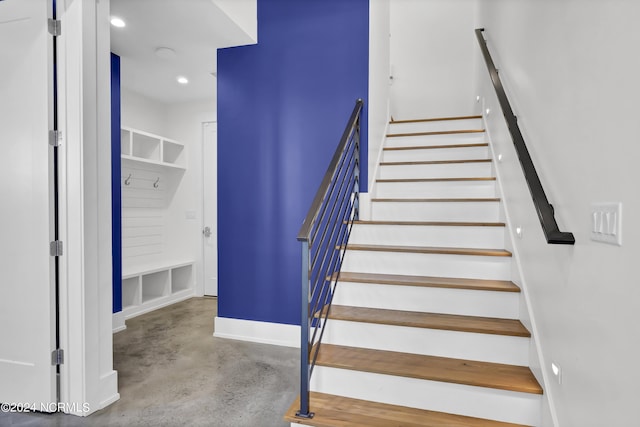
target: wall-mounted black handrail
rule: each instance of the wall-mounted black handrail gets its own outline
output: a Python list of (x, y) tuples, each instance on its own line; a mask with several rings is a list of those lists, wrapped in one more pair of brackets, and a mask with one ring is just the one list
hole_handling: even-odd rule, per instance
[(534, 203), (547, 243), (552, 244), (575, 244), (575, 239), (572, 233), (560, 231), (554, 216), (553, 208), (547, 198), (523, 137), (499, 76), (483, 35), (484, 28), (474, 30), (476, 35), (495, 90), (508, 127)]
[(309, 405), (310, 378), (315, 365), (324, 331), (321, 327), (327, 320), (344, 255), (340, 248), (347, 243), (354, 221), (358, 219), (359, 197), (359, 174), (360, 116), (363, 106), (363, 101), (358, 99), (343, 134), (297, 237), (302, 245), (302, 279), (300, 365), (300, 407), (296, 414), (299, 418), (313, 418)]

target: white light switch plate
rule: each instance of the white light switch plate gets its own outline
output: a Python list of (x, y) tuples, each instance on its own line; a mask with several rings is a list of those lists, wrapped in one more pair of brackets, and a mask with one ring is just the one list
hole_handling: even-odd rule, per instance
[(622, 203), (618, 202), (612, 203), (593, 203), (591, 206), (591, 239), (595, 241), (621, 246), (622, 241), (621, 237), (622, 229)]

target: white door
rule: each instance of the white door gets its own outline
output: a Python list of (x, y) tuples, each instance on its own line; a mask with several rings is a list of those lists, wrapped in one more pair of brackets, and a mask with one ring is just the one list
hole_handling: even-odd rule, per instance
[(0, 148), (0, 185), (2, 200), (0, 207), (0, 233), (2, 240), (0, 247), (0, 324), (3, 332), (0, 341), (0, 402), (36, 403), (36, 409), (41, 410), (40, 403), (56, 402), (55, 381), (55, 370), (51, 362), (51, 354), (55, 346), (55, 319), (53, 261), (49, 254), (49, 243), (52, 239), (51, 149), (48, 144), (48, 132), (52, 118), (52, 99), (50, 91), (52, 84), (52, 38), (47, 29), (47, 19), (51, 9), (50, 0), (2, 0), (0, 4)]
[(204, 276), (204, 295), (217, 296), (218, 292), (217, 267), (217, 176), (217, 122), (205, 122), (203, 125), (203, 153), (202, 157), (203, 165), (203, 254)]

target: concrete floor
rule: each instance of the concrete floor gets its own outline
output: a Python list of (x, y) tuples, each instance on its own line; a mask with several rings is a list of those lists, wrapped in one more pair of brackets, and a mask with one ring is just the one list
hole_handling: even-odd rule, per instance
[(118, 371), (120, 400), (110, 406), (87, 417), (79, 417), (61, 414), (12, 414), (0, 413), (0, 426), (54, 426), (65, 427), (88, 426), (136, 426), (279, 427), (289, 426), (281, 417), (298, 394), (298, 361), (299, 353), (297, 349), (223, 339), (213, 337), (213, 319), (216, 314), (217, 302), (216, 298), (193, 298), (186, 301), (128, 320), (127, 329), (114, 335), (114, 368)]

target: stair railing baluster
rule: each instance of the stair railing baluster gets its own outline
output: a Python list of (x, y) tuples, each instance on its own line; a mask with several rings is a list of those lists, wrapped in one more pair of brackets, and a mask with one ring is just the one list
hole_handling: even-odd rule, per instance
[(342, 248), (348, 241), (354, 221), (359, 217), (360, 114), (363, 108), (363, 101), (358, 99), (340, 141), (296, 239), (302, 243), (302, 262), (300, 369), (300, 407), (295, 416), (302, 418), (312, 418), (314, 414), (310, 410), (310, 380), (320, 347), (328, 314), (335, 291), (345, 252)]

